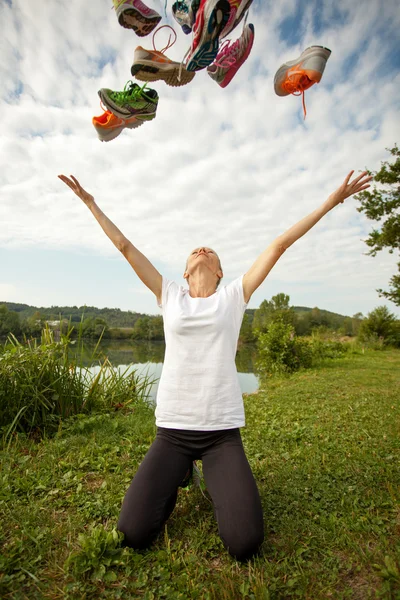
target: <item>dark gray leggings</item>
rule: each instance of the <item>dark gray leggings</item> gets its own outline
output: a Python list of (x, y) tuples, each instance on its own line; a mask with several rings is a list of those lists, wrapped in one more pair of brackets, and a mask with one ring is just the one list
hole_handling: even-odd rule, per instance
[(185, 477), (193, 460), (202, 460), (203, 472), (207, 489), (212, 499), (220, 536), (229, 553), (238, 560), (245, 560), (257, 552), (264, 538), (262, 508), (257, 487), (243, 448), (239, 429), (205, 432), (158, 428), (156, 438), (139, 467), (124, 499), (118, 523), (118, 529), (125, 534), (125, 544), (136, 549), (147, 548), (157, 536), (176, 505), (178, 487)]

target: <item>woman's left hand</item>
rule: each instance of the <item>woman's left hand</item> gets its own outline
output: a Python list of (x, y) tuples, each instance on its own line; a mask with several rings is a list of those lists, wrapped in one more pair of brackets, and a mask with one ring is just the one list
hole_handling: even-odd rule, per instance
[(345, 199), (366, 189), (370, 187), (369, 182), (374, 178), (369, 175), (367, 171), (362, 172), (354, 181), (350, 182), (350, 180), (355, 170), (352, 170), (345, 179), (341, 186), (334, 192), (329, 196), (327, 201), (330, 209), (336, 207), (339, 203), (343, 203)]

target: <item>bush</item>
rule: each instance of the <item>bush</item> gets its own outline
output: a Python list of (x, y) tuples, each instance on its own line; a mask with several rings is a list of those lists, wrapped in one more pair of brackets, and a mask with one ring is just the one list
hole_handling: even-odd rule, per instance
[(371, 346), (391, 346), (400, 347), (400, 320), (396, 318), (394, 314), (390, 313), (386, 306), (379, 306), (368, 314), (367, 318), (362, 321), (359, 332), (359, 340), (366, 343)]
[(296, 371), (302, 367), (306, 368), (312, 366), (313, 355), (311, 345), (307, 340), (301, 339), (296, 337), (294, 327), (280, 320), (270, 323), (267, 333), (259, 333), (257, 344), (258, 346), (259, 357), (257, 364), (257, 369), (278, 373), (290, 373)]
[(326, 358), (330, 359), (339, 358), (348, 352), (350, 347), (348, 343), (341, 342), (337, 339), (327, 337), (326, 331), (313, 330), (310, 343), (314, 360), (315, 361), (326, 359)]
[(267, 332), (258, 334), (258, 359), (256, 366), (260, 372), (285, 373), (291, 373), (303, 368), (309, 368), (316, 365), (320, 360), (339, 358), (345, 355), (351, 348), (350, 344), (342, 342), (337, 339), (328, 339), (325, 331), (314, 331), (311, 339), (296, 337), (294, 327), (279, 320), (270, 324)]

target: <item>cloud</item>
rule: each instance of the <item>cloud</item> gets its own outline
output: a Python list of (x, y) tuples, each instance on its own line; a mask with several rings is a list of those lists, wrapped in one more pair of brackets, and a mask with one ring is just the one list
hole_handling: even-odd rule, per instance
[[(189, 249), (202, 243), (214, 247), (222, 258), (226, 281), (244, 271), (276, 236), (322, 203), (350, 170), (377, 169), (386, 157), (385, 148), (394, 146), (399, 128), (398, 92), (400, 75), (390, 64), (400, 20), (397, 2), (390, 0), (382, 7), (372, 0), (329, 2), (304, 1), (254, 2), (248, 19), (255, 24), (256, 37), (252, 53), (228, 88), (222, 89), (203, 71), (197, 73), (191, 85), (171, 89), (162, 82), (152, 85), (160, 95), (156, 119), (135, 130), (126, 131), (110, 143), (99, 143), (90, 120), (101, 113), (97, 92), (102, 86), (121, 91), (129, 77), (135, 46), (151, 47), (151, 37), (138, 39), (133, 32), (120, 27), (110, 6), (105, 0), (94, 5), (76, 0), (17, 2), (2, 5), (0, 17), (4, 28), (0, 54), (2, 129), (0, 144), (0, 247), (9, 251), (25, 249), (27, 266), (31, 248), (97, 254), (100, 260), (119, 255), (81, 201), (57, 179), (57, 173), (74, 174), (126, 236), (168, 275), (179, 279)], [(284, 282), (295, 303), (296, 286), (311, 286), (303, 302), (318, 306), (328, 283), (331, 288), (330, 309), (344, 311), (343, 286), (359, 303), (360, 310), (370, 310), (379, 302), (374, 288), (384, 286), (394, 271), (393, 257), (384, 255), (378, 261), (363, 255), (367, 247), (362, 242), (371, 226), (355, 209), (356, 201), (350, 199), (331, 213), (285, 255), (269, 276), (271, 283)], [(301, 99), (291, 96), (278, 99), (273, 90), (273, 75), (282, 62), (296, 58), (306, 46), (317, 43), (333, 49), (321, 83), (306, 91), (307, 119), (303, 120)], [(178, 42), (167, 54), (173, 60), (181, 60), (191, 40), (177, 28)], [(252, 299), (256, 303), (270, 294), (268, 281)], [(109, 290), (98, 288), (98, 305), (110, 300)], [(162, 29), (155, 41), (162, 47), (169, 34)], [(47, 283), (43, 281), (43, 304), (48, 296)], [(154, 2), (164, 18), (163, 3)]]

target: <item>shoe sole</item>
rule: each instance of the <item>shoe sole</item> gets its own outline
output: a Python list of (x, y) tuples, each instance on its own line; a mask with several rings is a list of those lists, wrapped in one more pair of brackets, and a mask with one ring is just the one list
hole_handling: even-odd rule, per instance
[(279, 96), (283, 96), (290, 95), (280, 86), (286, 77), (287, 70), (302, 61), (309, 60), (307, 68), (304, 68), (305, 74), (315, 83), (319, 83), (322, 77), (326, 64), (326, 63), (330, 56), (331, 50), (322, 46), (315, 45), (308, 48), (295, 60), (289, 61), (281, 66), (276, 73), (274, 80), (274, 85), (275, 93)]
[(152, 82), (162, 80), (168, 85), (174, 87), (182, 86), (192, 81), (195, 75), (195, 72), (189, 72), (184, 68), (181, 69), (180, 81), (179, 78), (180, 65), (172, 66), (167, 64), (163, 65), (158, 65), (156, 62), (144, 60), (137, 63), (134, 63), (131, 68), (131, 74), (139, 80), (146, 82)]
[(112, 128), (112, 129), (103, 128), (94, 126), (96, 130), (98, 137), (100, 141), (105, 142), (110, 141), (116, 138), (125, 128), (134, 129), (141, 126), (145, 121), (137, 119), (135, 122), (128, 124)]
[[(172, 7), (173, 16), (182, 29), (183, 33), (186, 35), (190, 34), (192, 31), (192, 27), (186, 24), (181, 24), (179, 20), (180, 19), (177, 19), (175, 15), (174, 6), (178, 3), (174, 3)], [(200, 6), (201, 0), (192, 0), (192, 2), (191, 6), (189, 10), (192, 14), (193, 22), (195, 22), (198, 10)]]
[[(146, 117), (150, 117), (154, 118), (157, 109), (157, 105), (154, 106), (154, 110), (147, 109), (146, 112), (141, 113), (133, 114), (129, 111), (124, 111), (118, 106), (109, 99), (107, 95), (103, 94), (102, 90), (99, 90), (98, 94), (105, 107), (110, 111), (116, 116), (123, 119), (128, 119), (133, 117), (133, 116), (139, 119), (143, 117), (146, 121)], [(144, 110), (143, 108), (139, 110)]]
[[(150, 34), (155, 28), (161, 20), (161, 15), (156, 15), (153, 17), (148, 17), (143, 15), (135, 8), (124, 9), (122, 7), (116, 10), (118, 20), (121, 26), (128, 29), (133, 29), (136, 34), (140, 37), (144, 37)], [(128, 16), (135, 20), (135, 23), (130, 23), (124, 19)]]
[(225, 26), (229, 18), (230, 10), (230, 5), (228, 0), (215, 0), (209, 3), (204, 9), (203, 17), (204, 21), (201, 36), (197, 46), (188, 60), (186, 67), (187, 71), (195, 71), (205, 68), (213, 62), (218, 53), (219, 43), (219, 35)]
[(243, 18), (253, 1), (254, 0), (248, 0), (245, 5), (241, 4), (236, 12), (233, 22), (233, 25), (226, 32), (223, 30), (221, 35), (221, 39), (225, 38), (226, 37), (239, 25)]

